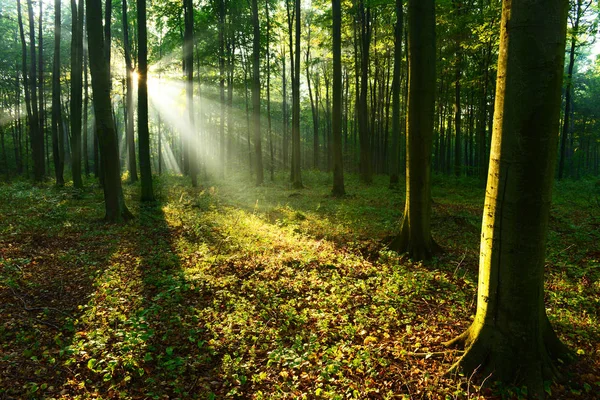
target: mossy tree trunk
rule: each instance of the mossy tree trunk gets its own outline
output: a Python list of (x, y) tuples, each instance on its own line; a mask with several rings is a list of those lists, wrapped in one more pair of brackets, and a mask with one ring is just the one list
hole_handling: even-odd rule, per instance
[(435, 79), (435, 6), (433, 0), (411, 0), (408, 4), (408, 44), (409, 66), (408, 117), (406, 141), (407, 151), (406, 176), (406, 198), (404, 214), (399, 235), (395, 238), (390, 247), (398, 252), (408, 252), (409, 256), (415, 260), (422, 260), (430, 258), (435, 246), (430, 232), (431, 204), (430, 182), (431, 176), (431, 161), (434, 115)]
[(469, 375), (476, 370), (489, 381), (525, 384), (531, 397), (544, 397), (544, 381), (557, 375), (554, 362), (558, 358), (566, 359), (570, 354), (556, 336), (545, 313), (543, 278), (547, 229), (558, 137), (568, 0), (505, 0), (503, 6), (493, 133), (482, 229), (477, 310), (475, 319), (468, 330), (447, 344), (464, 343), (467, 351), (455, 366)]
[(119, 159), (119, 152), (110, 98), (110, 73), (104, 49), (105, 43), (102, 27), (102, 0), (86, 0), (86, 12), (90, 65), (90, 70), (92, 79), (93, 101), (95, 117), (95, 124), (102, 163), (101, 167), (104, 180), (103, 184), (105, 203), (105, 219), (110, 222), (120, 222), (133, 218), (125, 204), (121, 182)]

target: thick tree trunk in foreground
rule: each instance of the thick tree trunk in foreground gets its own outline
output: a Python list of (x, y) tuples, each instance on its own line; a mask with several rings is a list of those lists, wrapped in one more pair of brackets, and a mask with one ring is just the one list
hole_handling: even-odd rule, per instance
[(557, 145), (566, 29), (568, 0), (505, 0), (503, 6), (493, 133), (482, 228), (477, 313), (470, 328), (451, 343), (463, 342), (467, 351), (455, 366), (462, 369), (467, 376), (476, 371), (487, 380), (527, 385), (530, 397), (544, 397), (544, 381), (556, 376), (555, 360), (569, 358), (569, 353), (556, 336), (547, 318), (544, 306), (544, 287), (543, 280), (547, 229)]
[(435, 11), (434, 0), (410, 0), (408, 4), (408, 35), (409, 75), (408, 116), (406, 141), (407, 151), (406, 174), (406, 198), (404, 215), (399, 234), (391, 244), (391, 248), (400, 252), (408, 252), (410, 257), (415, 260), (422, 260), (430, 258), (435, 246), (431, 236), (430, 226), (431, 212), (431, 159), (434, 117), (435, 79)]
[(345, 195), (343, 171), (342, 140), (342, 76), (341, 53), (341, 0), (332, 0), (333, 32), (333, 96), (332, 125), (333, 147), (333, 172), (334, 176), (332, 194), (338, 197)]
[(148, 73), (147, 58), (147, 53), (146, 0), (137, 0), (137, 6), (138, 28), (138, 67), (139, 71), (138, 92), (138, 128), (141, 189), (141, 201), (154, 201), (152, 182), (151, 162), (150, 155), (150, 143), (148, 121), (148, 98), (147, 77)]
[(101, 0), (86, 0), (86, 12), (89, 48), (90, 68), (92, 80), (93, 100), (95, 116), (95, 122), (102, 164), (104, 180), (103, 186), (105, 202), (106, 220), (112, 222), (120, 222), (133, 218), (125, 204), (121, 183), (119, 159), (119, 152), (110, 98), (110, 74), (104, 50), (105, 42), (102, 29), (102, 5)]

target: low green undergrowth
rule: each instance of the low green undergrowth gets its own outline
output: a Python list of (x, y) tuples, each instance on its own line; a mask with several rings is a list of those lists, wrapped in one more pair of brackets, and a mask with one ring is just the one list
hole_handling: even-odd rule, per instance
[[(162, 177), (155, 180), (157, 203), (139, 206), (139, 186), (125, 185), (126, 199), (136, 218), (126, 225), (104, 224), (101, 192), (93, 180), (81, 191), (17, 183), (0, 188), (0, 398), (177, 398), (334, 399), (357, 398), (454, 399), (526, 396), (523, 388), (497, 387), (481, 389), (473, 378), (443, 375), (458, 355), (440, 345), (469, 326), (475, 306), (479, 238), (484, 189), (477, 181), (436, 176), (433, 191), (433, 235), (444, 251), (428, 264), (416, 263), (387, 249), (402, 213), (404, 193), (388, 190), (386, 177), (377, 177), (370, 187), (361, 186), (356, 176), (347, 176), (345, 199), (331, 198), (329, 175), (310, 171), (304, 175), (305, 190), (292, 190), (285, 175), (258, 188), (235, 177), (194, 189), (182, 177)], [(591, 398), (600, 391), (599, 332), (600, 264), (600, 216), (599, 188), (593, 181), (557, 183), (547, 250), (547, 310), (562, 339), (581, 356), (575, 364), (564, 368), (565, 380), (548, 386), (548, 391), (558, 398)]]

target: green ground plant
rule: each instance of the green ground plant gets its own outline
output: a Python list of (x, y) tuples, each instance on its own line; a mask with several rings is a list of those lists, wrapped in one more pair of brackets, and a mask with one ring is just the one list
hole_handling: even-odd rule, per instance
[[(137, 206), (139, 186), (124, 186), (135, 220), (121, 226), (102, 223), (103, 208), (101, 190), (90, 180), (84, 191), (18, 183), (0, 187), (0, 398), (128, 399), (147, 398), (220, 398), (293, 399), (398, 398), (410, 399), (525, 398), (527, 389), (493, 386), (482, 389), (474, 378), (444, 375), (458, 355), (441, 346), (468, 326), (475, 308), (479, 239), (484, 190), (475, 180), (434, 177), (432, 235), (445, 251), (427, 264), (416, 263), (386, 248), (397, 227), (404, 199), (402, 191), (389, 191), (386, 177), (377, 177), (371, 187), (360, 186), (357, 176), (347, 176), (345, 199), (330, 197), (330, 176), (312, 171), (303, 175), (305, 190), (292, 190), (284, 176), (257, 188), (238, 177), (192, 190), (181, 177), (162, 177), (155, 180), (157, 203)], [(600, 189), (594, 180), (557, 182), (548, 241), (546, 289), (548, 314), (561, 337), (579, 356), (575, 364), (563, 367), (564, 380), (546, 386), (554, 398), (592, 399), (600, 392), (600, 328), (598, 316), (600, 292)]]

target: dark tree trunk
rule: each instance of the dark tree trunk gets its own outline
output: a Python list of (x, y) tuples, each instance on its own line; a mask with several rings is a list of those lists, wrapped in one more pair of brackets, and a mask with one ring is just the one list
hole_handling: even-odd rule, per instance
[(184, 68), (186, 76), (186, 91), (188, 118), (190, 127), (190, 137), (187, 138), (187, 143), (184, 143), (184, 172), (189, 173), (190, 175), (193, 187), (197, 187), (198, 163), (197, 156), (198, 150), (196, 147), (196, 136), (194, 118), (193, 85), (193, 70), (194, 22), (193, 0), (184, 0), (184, 13), (185, 21), (184, 44)]
[(270, 163), (269, 167), (270, 171), (270, 177), (271, 181), (274, 181), (274, 169), (275, 165), (274, 156), (274, 150), (272, 129), (271, 112), (270, 85), (271, 87), (270, 76), (270, 32), (271, 28), (270, 24), (269, 3), (267, 0), (265, 3), (266, 25), (266, 46), (267, 82), (266, 86), (267, 90), (267, 111), (268, 131), (268, 135), (270, 155)]
[(147, 29), (146, 25), (147, 19), (146, 4), (146, 0), (137, 0), (138, 38), (138, 108), (138, 132), (141, 186), (141, 202), (154, 201), (150, 153), (150, 143), (148, 121), (148, 95), (147, 80), (148, 76), (147, 53)]
[(128, 154), (128, 169), (130, 182), (135, 182), (138, 180), (137, 171), (135, 144), (134, 123), (133, 90), (132, 80), (133, 76), (133, 70), (131, 54), (131, 45), (129, 35), (128, 10), (127, 0), (122, 0), (122, 17), (124, 44), (123, 43), (124, 48), (126, 68), (126, 138)]
[(64, 159), (61, 151), (62, 145), (62, 129), (60, 97), (61, 97), (60, 76), (60, 59), (61, 23), (61, 0), (55, 0), (54, 49), (54, 54), (52, 80), (52, 121), (51, 125), (52, 131), (53, 156), (54, 162), (56, 186), (64, 186)]
[(218, 29), (219, 51), (219, 77), (220, 99), (220, 169), (220, 175), (222, 179), (225, 175), (226, 157), (225, 149), (226, 151), (225, 124), (225, 110), (226, 106), (225, 99), (225, 25), (225, 0), (219, 0), (219, 16), (218, 14), (219, 22)]
[(433, 129), (435, 90), (435, 11), (434, 0), (408, 0), (409, 56), (409, 81), (406, 184), (406, 198), (404, 214), (399, 234), (390, 246), (394, 250), (407, 253), (415, 260), (429, 259), (436, 247), (430, 233), (431, 205), (431, 156)]
[(361, 74), (360, 93), (357, 110), (359, 138), (360, 140), (360, 177), (362, 182), (368, 184), (372, 182), (371, 148), (370, 144), (371, 134), (369, 130), (367, 98), (368, 92), (369, 51), (371, 36), (371, 25), (370, 8), (365, 9), (364, 0), (358, 0), (358, 10), (360, 26), (360, 56)]
[(301, 31), (300, 0), (295, 0), (295, 43), (294, 66), (292, 71), (293, 79), (293, 104), (292, 127), (292, 186), (297, 189), (303, 188), (301, 173), (301, 157), (300, 124), (300, 57)]
[(262, 185), (264, 178), (263, 169), (261, 131), (260, 110), (260, 30), (258, 8), (258, 0), (252, 0), (253, 35), (253, 71), (252, 75), (253, 79), (252, 90), (253, 120), (254, 145), (256, 169), (256, 185)]
[(401, 80), (402, 41), (403, 25), (403, 17), (402, 0), (396, 0), (396, 16), (394, 54), (394, 63), (392, 87), (392, 141), (390, 157), (390, 188), (396, 188), (399, 183), (399, 176), (400, 166), (399, 151), (400, 127), (401, 123), (400, 118), (400, 102)]
[(86, 10), (89, 50), (90, 68), (92, 79), (93, 98), (96, 128), (103, 167), (105, 208), (106, 212), (105, 218), (111, 222), (119, 222), (133, 218), (125, 204), (121, 183), (118, 145), (111, 105), (110, 94), (110, 73), (105, 54), (104, 46), (108, 44), (104, 38), (102, 30), (102, 5), (101, 0), (86, 0)]
[(74, 0), (71, 0), (72, 24), (71, 63), (71, 86), (70, 109), (71, 138), (72, 150), (71, 161), (73, 184), (75, 188), (82, 188), (83, 184), (81, 172), (81, 130), (82, 108), (82, 80), (83, 58), (83, 2), (78, 3)]
[(341, 51), (341, 21), (342, 17), (341, 4), (341, 0), (332, 0), (333, 38), (333, 99), (332, 122), (333, 148), (333, 183), (332, 194), (337, 197), (343, 196), (345, 193), (343, 171), (342, 140), (342, 104), (343, 100), (342, 95), (342, 74)]

